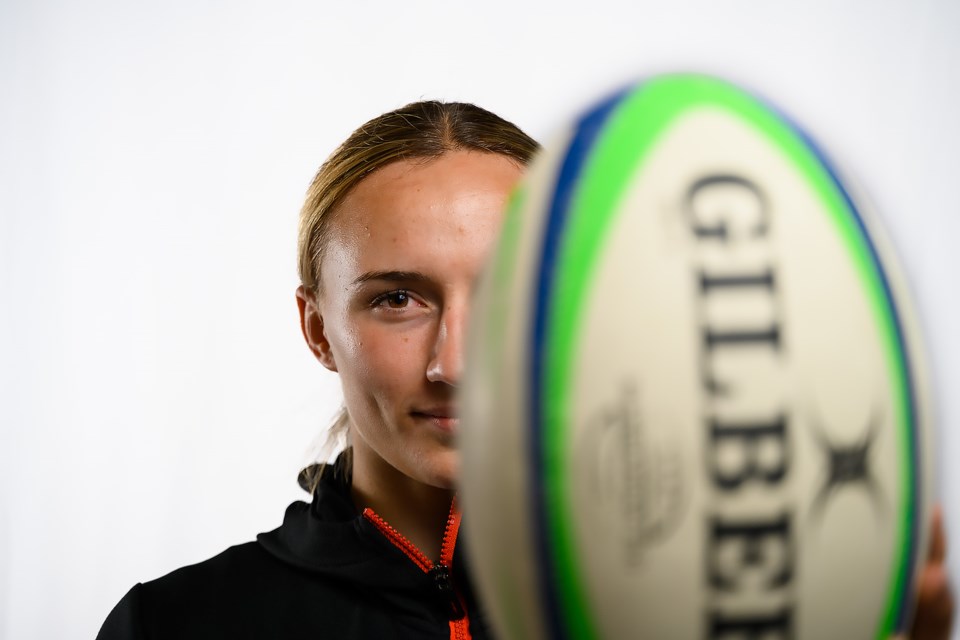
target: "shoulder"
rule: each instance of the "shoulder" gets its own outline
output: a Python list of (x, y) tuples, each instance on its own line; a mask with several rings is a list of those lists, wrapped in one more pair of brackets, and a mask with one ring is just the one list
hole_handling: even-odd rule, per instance
[(234, 546), (207, 560), (180, 568), (160, 578), (144, 583), (142, 587), (144, 596), (152, 601), (163, 602), (168, 601), (206, 599), (217, 593), (229, 594), (248, 587), (248, 583), (256, 583), (283, 568), (267, 554), (260, 545), (254, 541)]
[(262, 633), (271, 628), (277, 629), (293, 620), (300, 624), (304, 622), (302, 616), (292, 614), (305, 593), (316, 595), (330, 589), (327, 585), (274, 558), (255, 541), (232, 547), (205, 561), (178, 569), (158, 579), (134, 586), (115, 607), (103, 625), (97, 640), (140, 640), (168, 638), (189, 639), (239, 637), (271, 637)]

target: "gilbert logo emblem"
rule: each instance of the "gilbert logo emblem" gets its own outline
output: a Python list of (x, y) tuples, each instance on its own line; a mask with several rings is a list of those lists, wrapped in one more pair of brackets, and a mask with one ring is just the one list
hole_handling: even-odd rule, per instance
[(878, 482), (870, 469), (870, 458), (871, 448), (879, 431), (879, 421), (874, 413), (867, 425), (861, 438), (856, 442), (844, 444), (831, 441), (819, 420), (812, 420), (812, 432), (825, 457), (825, 475), (824, 482), (814, 499), (811, 509), (811, 519), (821, 519), (830, 498), (843, 489), (858, 486), (863, 488), (871, 498), (878, 520), (882, 520), (887, 511), (885, 498)]

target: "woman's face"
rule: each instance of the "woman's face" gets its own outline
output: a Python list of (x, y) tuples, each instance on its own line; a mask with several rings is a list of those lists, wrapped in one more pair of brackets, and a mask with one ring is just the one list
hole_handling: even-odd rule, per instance
[(320, 271), (320, 290), (315, 305), (322, 332), (311, 345), (323, 365), (340, 373), (347, 409), (352, 421), (355, 464), (361, 457), (374, 466), (386, 464), (410, 478), (434, 487), (452, 488), (460, 466), (454, 442), (459, 420), (454, 393), (462, 373), (465, 330), (471, 297), (480, 269), (497, 236), (505, 200), (523, 170), (506, 157), (490, 153), (455, 151), (430, 161), (401, 161), (378, 170), (359, 183), (334, 211)]

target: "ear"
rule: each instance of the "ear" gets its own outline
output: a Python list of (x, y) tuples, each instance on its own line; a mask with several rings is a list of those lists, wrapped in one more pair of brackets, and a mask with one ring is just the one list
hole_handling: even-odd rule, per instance
[(332, 371), (338, 371), (329, 340), (326, 335), (323, 318), (319, 307), (316, 293), (302, 285), (297, 288), (296, 295), (302, 332), (309, 349), (323, 366)]

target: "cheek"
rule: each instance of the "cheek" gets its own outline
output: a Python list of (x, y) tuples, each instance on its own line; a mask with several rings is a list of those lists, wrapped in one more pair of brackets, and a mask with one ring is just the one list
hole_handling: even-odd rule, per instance
[(340, 373), (345, 385), (357, 384), (362, 388), (350, 390), (365, 395), (388, 396), (408, 390), (426, 380), (426, 370), (429, 354), (425, 348), (421, 332), (412, 330), (404, 331), (375, 322), (360, 322), (352, 324), (353, 330), (341, 334), (332, 344)]

